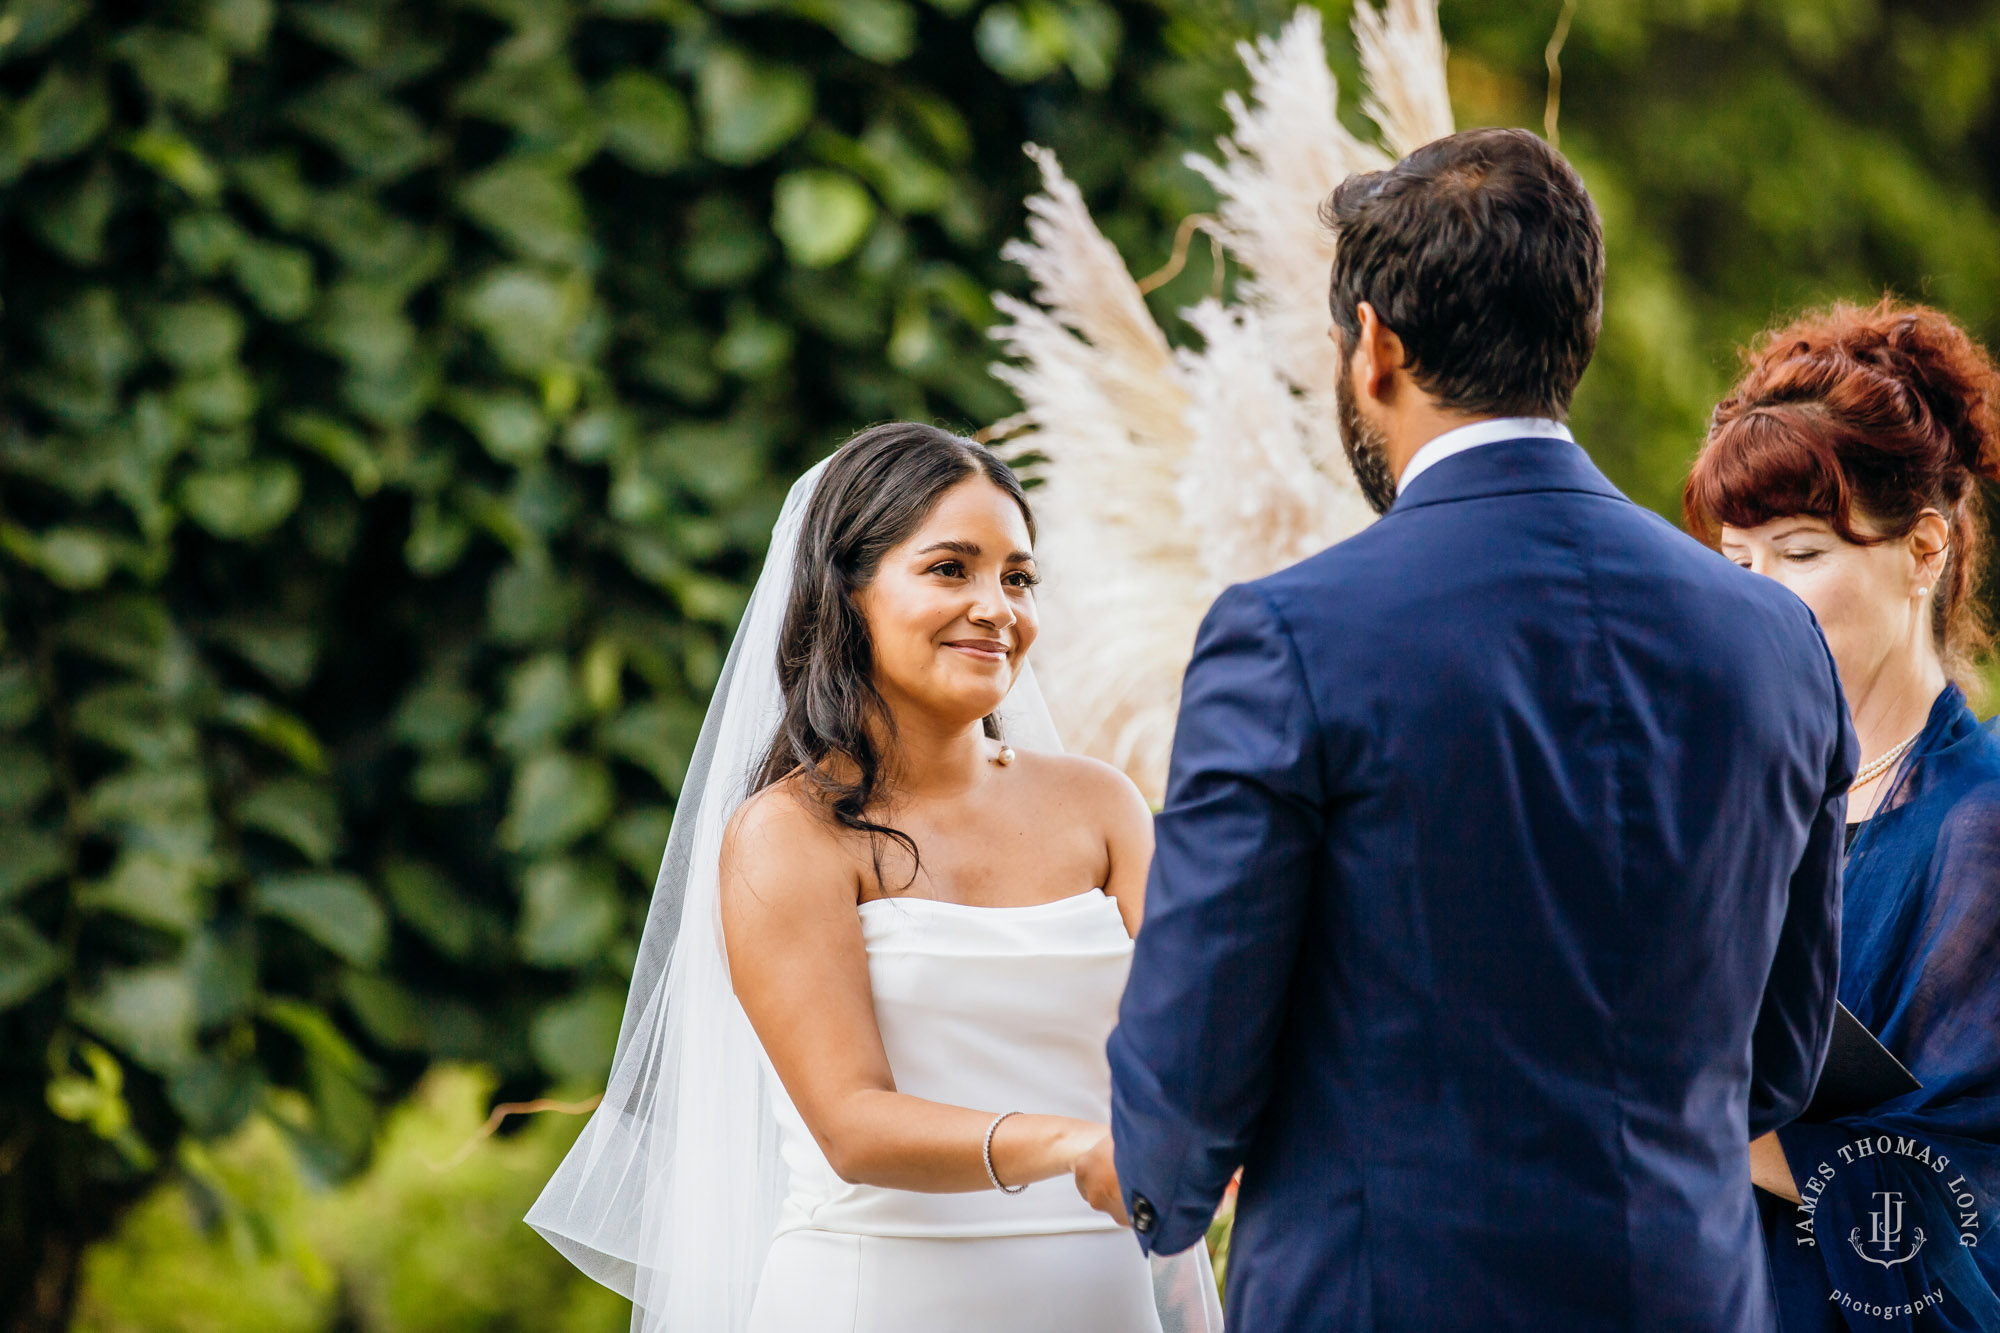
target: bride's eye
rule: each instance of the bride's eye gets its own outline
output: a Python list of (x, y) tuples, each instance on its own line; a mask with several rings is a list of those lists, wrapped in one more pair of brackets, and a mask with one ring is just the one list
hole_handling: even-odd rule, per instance
[(1038, 585), (1041, 581), (1040, 577), (1034, 573), (1026, 570), (1017, 570), (1012, 572), (1006, 577), (1010, 586), (1023, 589), (1031, 589)]
[(1788, 561), (1797, 564), (1809, 563), (1824, 553), (1814, 549), (1795, 549), (1786, 552), (1785, 557)]
[(946, 560), (934, 565), (929, 572), (951, 578), (963, 577), (964, 568), (961, 562), (954, 560)]

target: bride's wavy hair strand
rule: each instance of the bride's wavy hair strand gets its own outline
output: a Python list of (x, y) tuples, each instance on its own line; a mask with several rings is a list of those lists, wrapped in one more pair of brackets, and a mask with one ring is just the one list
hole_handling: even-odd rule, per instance
[[(782, 720), (753, 786), (760, 791), (797, 773), (810, 796), (841, 826), (869, 836), (877, 882), (882, 880), (881, 838), (894, 842), (912, 858), (912, 882), (921, 863), (915, 841), (907, 834), (868, 815), (887, 787), (889, 758), (879, 740), (894, 743), (894, 720), (874, 682), (872, 637), (853, 595), (870, 585), (887, 553), (910, 536), (951, 488), (972, 477), (984, 477), (1016, 502), (1033, 538), (1035, 519), (1019, 481), (997, 454), (973, 441), (925, 424), (901, 422), (870, 427), (846, 442), (827, 465), (806, 509), (795, 554), (794, 579), (780, 635), (777, 666), (784, 707)], [(986, 717), (986, 735), (999, 736), (997, 720)]]

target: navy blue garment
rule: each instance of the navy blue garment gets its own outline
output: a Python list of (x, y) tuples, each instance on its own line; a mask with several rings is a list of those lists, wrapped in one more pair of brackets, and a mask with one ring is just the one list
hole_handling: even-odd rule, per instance
[(1924, 1086), (1860, 1116), (1781, 1130), (1778, 1137), (1805, 1202), (1798, 1209), (1767, 1198), (1764, 1210), (1784, 1333), (1836, 1333), (1840, 1330), (2000, 1331), (2000, 1210), (2000, 864), (2000, 737), (1979, 725), (1955, 685), (1944, 690), (1877, 814), (1863, 825), (1847, 861), (1840, 998)]
[(1187, 672), (1145, 916), (1110, 1053), (1116, 1166), (1143, 1246), (1171, 1253), (1199, 1241), (1232, 1172), (1242, 1165), (1226, 1309), (1240, 1332), (1768, 1331), (1775, 1318), (1748, 1168), (1748, 1138), (1788, 1122), (1808, 1101), (1830, 1038), (1837, 972), (1841, 831), (1855, 745), (1826, 647), (1807, 608), (1775, 582), (1747, 573), (1626, 500), (1571, 442), (1522, 439), (1470, 449), (1423, 472), (1374, 526), (1289, 570), (1225, 592), (1206, 618)]

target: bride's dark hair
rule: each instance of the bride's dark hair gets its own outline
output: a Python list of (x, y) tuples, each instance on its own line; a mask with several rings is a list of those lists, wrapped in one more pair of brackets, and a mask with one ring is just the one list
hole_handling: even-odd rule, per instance
[[(876, 736), (893, 739), (894, 722), (873, 680), (873, 649), (868, 626), (852, 595), (870, 584), (887, 552), (910, 536), (952, 486), (981, 475), (1018, 504), (1032, 539), (1035, 519), (1019, 482), (1005, 463), (985, 446), (930, 425), (900, 422), (871, 427), (848, 440), (827, 464), (806, 509), (796, 548), (793, 583), (780, 636), (777, 667), (784, 704), (783, 719), (756, 776), (757, 791), (799, 772), (808, 791), (842, 827), (897, 842), (917, 863), (917, 847), (906, 833), (866, 817), (885, 783), (885, 758)], [(998, 736), (996, 720), (990, 716), (984, 722), (988, 736)], [(880, 880), (879, 849), (873, 859)]]

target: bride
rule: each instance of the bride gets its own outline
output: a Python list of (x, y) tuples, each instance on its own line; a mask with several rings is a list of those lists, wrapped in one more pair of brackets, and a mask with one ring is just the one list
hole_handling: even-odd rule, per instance
[(690, 1333), (1154, 1332), (1221, 1328), (1203, 1249), (1150, 1264), (1117, 1222), (1089, 1208), (1069, 1176), (1107, 1131), (1109, 1080), (1104, 1053), (1141, 917), (1152, 824), (1137, 790), (1110, 766), (1060, 753), (1025, 658), (1035, 636), (1033, 514), (1013, 473), (985, 448), (932, 427), (899, 423), (865, 430), (794, 487), (717, 690), (677, 810), (605, 1099), (527, 1219), (581, 1268), (634, 1299), (634, 1328)]

